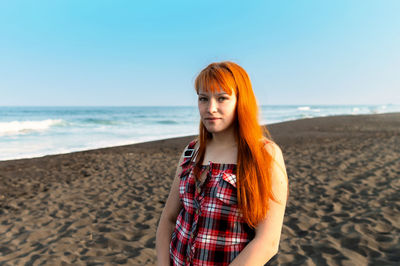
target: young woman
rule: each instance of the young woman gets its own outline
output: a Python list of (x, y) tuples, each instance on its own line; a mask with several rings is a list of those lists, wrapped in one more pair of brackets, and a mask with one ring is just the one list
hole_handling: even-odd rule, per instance
[(198, 107), (201, 119), (199, 136), (186, 147), (180, 159), (174, 181), (157, 229), (156, 246), (158, 265), (264, 265), (277, 253), (279, 244), (288, 192), (288, 180), (281, 150), (272, 140), (267, 129), (260, 126), (258, 122), (258, 108), (248, 75), (243, 68), (233, 62), (222, 62), (211, 64), (201, 71), (195, 82), (195, 88), (198, 95)]

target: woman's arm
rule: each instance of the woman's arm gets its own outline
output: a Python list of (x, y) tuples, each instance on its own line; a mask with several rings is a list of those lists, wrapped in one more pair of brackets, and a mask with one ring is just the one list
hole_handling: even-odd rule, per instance
[(156, 235), (156, 242), (157, 264), (158, 266), (170, 265), (169, 250), (169, 246), (171, 239), (172, 234), (175, 227), (177, 217), (182, 206), (181, 205), (179, 197), (179, 188), (181, 168), (180, 166), (183, 160), (183, 153), (180, 159), (176, 172), (167, 201), (161, 215)]
[(257, 225), (255, 238), (248, 244), (232, 262), (230, 265), (263, 265), (269, 261), (278, 251), (279, 244), (283, 222), (288, 190), (288, 182), (286, 170), (281, 149), (274, 143), (266, 144), (267, 151), (272, 155), (275, 160), (274, 166), (272, 168), (272, 189), (278, 203), (270, 199), (269, 202), (269, 209), (267, 213), (266, 218)]

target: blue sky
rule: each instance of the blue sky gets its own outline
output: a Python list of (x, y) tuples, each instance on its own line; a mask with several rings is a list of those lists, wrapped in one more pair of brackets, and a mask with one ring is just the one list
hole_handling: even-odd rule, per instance
[(20, 105), (41, 106), (67, 106), (196, 105), (196, 97), (193, 87), (194, 78), (202, 68), (214, 61), (231, 60), (243, 66), (250, 75), (258, 102), (263, 105), (288, 104), (400, 104), (400, 1), (358, 1), (354, 0), (316, 1), (112, 1), (16, 1), (0, 1), (0, 106)]

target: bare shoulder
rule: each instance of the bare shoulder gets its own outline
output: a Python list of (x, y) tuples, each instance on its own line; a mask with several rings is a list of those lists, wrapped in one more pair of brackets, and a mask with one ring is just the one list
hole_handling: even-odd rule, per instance
[(262, 141), (264, 145), (265, 150), (276, 160), (279, 159), (283, 159), (283, 155), (280, 147), (273, 141), (264, 137), (263, 137)]
[(277, 196), (281, 199), (286, 197), (288, 181), (285, 163), (283, 154), (281, 148), (276, 143), (271, 140), (267, 139), (264, 143), (264, 147), (271, 156), (273, 160), (271, 167), (272, 167), (272, 183), (273, 189)]

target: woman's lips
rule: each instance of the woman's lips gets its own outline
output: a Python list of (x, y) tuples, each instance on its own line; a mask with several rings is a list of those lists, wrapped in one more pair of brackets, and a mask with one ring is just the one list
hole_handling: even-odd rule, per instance
[(210, 124), (216, 124), (217, 122), (220, 118), (206, 118), (205, 121)]

